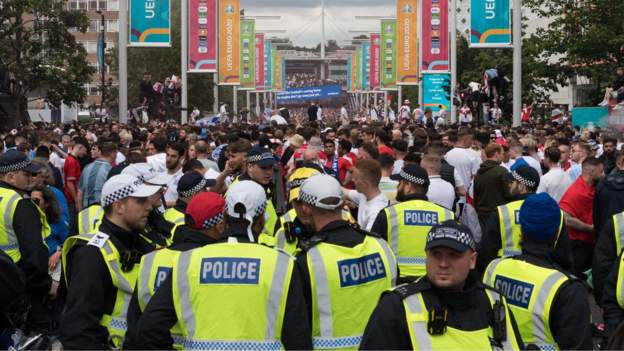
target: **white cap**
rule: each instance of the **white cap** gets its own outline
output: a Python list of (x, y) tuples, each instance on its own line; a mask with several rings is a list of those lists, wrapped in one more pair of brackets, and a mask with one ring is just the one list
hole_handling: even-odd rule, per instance
[(258, 183), (251, 181), (240, 181), (230, 186), (226, 194), (226, 213), (233, 218), (241, 218), (241, 211), (244, 220), (245, 219), (249, 222), (248, 231), (248, 235), (251, 242), (255, 241), (251, 229), (254, 219), (265, 212), (267, 200), (265, 190)]
[(161, 188), (160, 186), (148, 185), (136, 177), (125, 174), (121, 174), (112, 177), (104, 183), (101, 194), (101, 205), (105, 207), (113, 203), (128, 197), (132, 197), (143, 198), (148, 197), (158, 192)]
[(300, 201), (315, 207), (328, 210), (334, 210), (343, 206), (343, 195), (342, 188), (335, 178), (326, 174), (318, 174), (310, 177), (304, 182), (300, 188), (298, 199)]
[(121, 174), (125, 174), (133, 176), (147, 183), (157, 185), (167, 185), (172, 178), (172, 176), (165, 173), (161, 173), (157, 172), (154, 168), (147, 163), (137, 163), (135, 164), (131, 164), (126, 167), (122, 170)]

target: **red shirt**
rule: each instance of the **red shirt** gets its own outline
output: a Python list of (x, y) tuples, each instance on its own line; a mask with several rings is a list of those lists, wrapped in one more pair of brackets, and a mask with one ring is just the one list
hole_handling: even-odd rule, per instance
[[(594, 186), (586, 184), (582, 176), (581, 176), (570, 186), (561, 199), (559, 204), (561, 209), (585, 223), (589, 225), (593, 224), (593, 202), (595, 195), (596, 188)], [(568, 235), (571, 240), (583, 241), (592, 244), (596, 242), (596, 237), (594, 233), (580, 232), (568, 227)]]
[(395, 153), (393, 149), (385, 145), (381, 146), (379, 146), (378, 149), (380, 155), (385, 154), (393, 157), (393, 158), (395, 157)]
[(70, 182), (72, 182), (75, 189), (77, 189), (77, 185), (81, 174), (81, 168), (79, 163), (77, 159), (71, 155), (68, 155), (65, 161), (63, 169), (64, 177), (64, 192), (67, 199), (68, 203), (74, 203), (74, 200), (70, 194), (68, 184)]

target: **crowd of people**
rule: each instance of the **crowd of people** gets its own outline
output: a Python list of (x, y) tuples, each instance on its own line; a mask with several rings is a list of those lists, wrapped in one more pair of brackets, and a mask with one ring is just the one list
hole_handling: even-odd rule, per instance
[[(451, 125), (442, 114), (410, 107), (406, 100), (393, 120), (332, 108), (332, 118), (319, 118), (317, 105), (284, 113), (276, 111), (261, 124), (233, 123), (199, 126), (157, 121), (146, 123), (30, 124), (2, 134), (0, 161), (0, 259), (2, 348), (37, 339), (39, 349), (55, 338), (66, 349), (299, 349), (348, 348), (379, 349), (570, 349), (621, 348), (624, 335), (624, 264), (621, 244), (624, 237), (624, 138), (608, 129), (582, 130), (571, 123), (526, 124), (518, 128), (487, 124), (477, 128), (467, 119)], [(604, 322), (591, 319), (592, 301), (599, 306)]]
[(340, 80), (328, 79), (321, 79), (317, 74), (311, 73), (288, 73), (286, 79), (286, 88), (294, 88), (317, 87), (327, 85), (333, 85), (337, 84), (344, 85), (346, 81), (346, 77)]

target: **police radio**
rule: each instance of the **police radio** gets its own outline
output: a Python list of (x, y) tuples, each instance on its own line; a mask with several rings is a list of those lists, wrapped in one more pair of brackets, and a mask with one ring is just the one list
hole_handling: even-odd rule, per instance
[(506, 312), (505, 307), (501, 301), (497, 300), (494, 304), (493, 309), (493, 317), (492, 324), (493, 334), (493, 338), (497, 343), (501, 343), (505, 341), (507, 336), (506, 329)]
[(428, 311), (428, 317), (427, 329), (429, 334), (433, 336), (438, 335), (442, 335), (446, 332), (448, 319), (448, 310), (445, 308), (435, 308)]

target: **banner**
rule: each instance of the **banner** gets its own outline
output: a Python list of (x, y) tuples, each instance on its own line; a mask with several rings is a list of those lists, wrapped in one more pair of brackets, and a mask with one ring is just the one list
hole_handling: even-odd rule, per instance
[(287, 85), (286, 84), (286, 59), (285, 55), (282, 55), (281, 71), (282, 91), (286, 89)]
[(470, 33), (471, 31), (470, 44), (471, 47), (510, 47), (512, 44), (510, 13), (510, 0), (471, 0), (470, 5)]
[(418, 21), (418, 0), (397, 0), (397, 84), (402, 85), (418, 85), (418, 29), (417, 25)]
[(449, 34), (448, 27), (449, 23), (448, 14), (448, 2), (436, 0), (422, 0), (422, 7), (421, 54), (421, 71), (426, 72), (448, 72), (450, 67), (449, 62)]
[(438, 74), (432, 73), (429, 74), (423, 74), (423, 105), (425, 109), (429, 108), (433, 111), (440, 111), (439, 105), (443, 105), (449, 112), (451, 107), (450, 96), (451, 74), (445, 73)]
[(264, 60), (264, 33), (257, 33), (255, 37), (255, 84), (256, 90), (264, 90), (265, 81)]
[(241, 19), (240, 49), (241, 71), (240, 88), (242, 90), (253, 90), (255, 87), (255, 19)]
[(240, 85), (240, 5), (239, 0), (219, 0), (219, 64), (219, 85)]
[(264, 89), (268, 91), (272, 91), (272, 46), (270, 40), (264, 40), (264, 76), (265, 78)]
[(171, 44), (171, 7), (170, 0), (131, 0), (129, 8), (130, 39), (129, 46), (152, 47), (169, 47)]
[(361, 91), (362, 89), (362, 47), (358, 47), (356, 50), (356, 65), (355, 70), (356, 74), (355, 87), (355, 91)]
[(370, 42), (363, 42), (362, 47), (362, 58), (361, 71), (362, 69), (361, 76), (361, 88), (364, 92), (369, 90), (369, 83), (370, 61)]
[(281, 91), (283, 90), (282, 81), (282, 53), (277, 50), (273, 50), (273, 61), (274, 65), (273, 74), (274, 74), (273, 81), (273, 86), (275, 91)]
[(381, 62), (380, 45), (381, 35), (378, 33), (371, 33), (370, 44), (370, 84), (371, 90), (379, 90), (381, 87), (380, 81), (381, 75)]
[(391, 90), (396, 89), (396, 64), (397, 52), (396, 29), (396, 19), (381, 19), (381, 43), (382, 47), (381, 54), (381, 65), (382, 69), (381, 78), (381, 88)]
[(352, 59), (350, 56), (347, 60), (347, 92), (353, 91), (352, 90)]
[(351, 53), (351, 70), (350, 83), (351, 81), (350, 87), (350, 91), (352, 92), (356, 90), (357, 65), (356, 52)]
[(212, 73), (217, 72), (217, 0), (189, 0), (188, 37), (188, 46), (189, 72), (193, 72)]
[(296, 104), (308, 101), (329, 100), (343, 97), (342, 96), (342, 86), (338, 84), (339, 85), (330, 85), (317, 87), (295, 88), (290, 88), (285, 91), (276, 94), (278, 104)]

